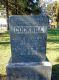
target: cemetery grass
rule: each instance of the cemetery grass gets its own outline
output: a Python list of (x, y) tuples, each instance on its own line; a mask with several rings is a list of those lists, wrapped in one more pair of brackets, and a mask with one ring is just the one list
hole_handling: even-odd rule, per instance
[[(58, 80), (59, 80), (58, 73), (59, 75), (59, 64), (58, 66), (59, 62), (59, 29), (48, 29), (48, 35), (47, 33), (48, 37), (47, 36), (48, 40), (47, 38), (47, 44), (46, 55), (48, 59), (53, 65), (53, 70), (52, 74), (53, 72), (53, 78), (55, 76), (57, 76), (53, 79), (54, 80), (54, 79), (56, 80)], [(8, 63), (11, 56), (11, 52), (10, 43), (10, 37), (8, 32), (4, 32), (6, 33), (0, 33), (0, 74), (2, 75), (6, 74), (6, 67)], [(58, 78), (56, 79), (55, 78)]]
[(52, 69), (52, 80), (59, 80), (59, 29), (49, 29), (48, 32), (47, 47), (46, 53), (48, 54), (46, 54), (49, 61), (53, 64)]
[(49, 58), (49, 60), (53, 65), (58, 64), (59, 64), (59, 29), (50, 29), (48, 30), (47, 41), (47, 47), (46, 51), (47, 55), (46, 53), (48, 60)]
[(4, 32), (6, 33), (0, 33), (0, 74), (2, 75), (6, 74), (6, 67), (10, 58), (11, 54), (10, 47), (10, 38), (8, 32)]

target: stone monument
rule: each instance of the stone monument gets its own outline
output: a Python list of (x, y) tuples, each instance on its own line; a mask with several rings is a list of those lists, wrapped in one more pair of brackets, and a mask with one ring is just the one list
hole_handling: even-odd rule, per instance
[(11, 47), (11, 52), (12, 54), (11, 59), (12, 59), (11, 63), (8, 64), (7, 69), (7, 74), (12, 76), (8, 78), (10, 79), (8, 80), (51, 80), (51, 75), (52, 65), (47, 61), (46, 60), (46, 48), (47, 32), (47, 28), (49, 25), (49, 20), (47, 16), (48, 15), (39, 14), (41, 15), (35, 15), (37, 16), (31, 15), (32, 16), (28, 15), (24, 15), (20, 16), (14, 15), (16, 16), (11, 16), (9, 19), (9, 27), (10, 31)]

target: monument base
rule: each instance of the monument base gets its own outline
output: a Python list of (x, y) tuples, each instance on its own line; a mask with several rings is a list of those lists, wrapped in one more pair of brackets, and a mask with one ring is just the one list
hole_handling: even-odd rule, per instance
[(50, 62), (42, 62), (41, 64), (35, 63), (12, 63), (8, 64), (7, 69), (7, 75), (9, 75), (10, 76), (8, 80), (51, 80), (52, 66)]

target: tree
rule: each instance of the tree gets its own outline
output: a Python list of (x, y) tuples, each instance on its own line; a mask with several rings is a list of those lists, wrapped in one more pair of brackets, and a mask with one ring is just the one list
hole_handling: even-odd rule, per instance
[[(0, 0), (0, 3), (4, 5), (6, 9), (7, 19), (9, 16), (10, 15), (25, 15), (28, 14), (26, 15), (32, 14), (36, 14), (36, 15), (40, 13), (41, 12), (41, 8), (40, 10), (38, 3), (39, 0)], [(9, 26), (9, 25), (8, 24), (8, 26)], [(9, 30), (9, 27), (8, 28)]]
[(9, 0), (8, 3), (9, 10), (13, 16), (13, 14), (23, 15), (26, 14), (36, 13), (36, 14), (40, 13), (40, 9), (38, 5), (38, 1), (40, 0), (36, 0), (36, 2), (33, 0)]
[(34, 14), (40, 14), (41, 12), (41, 10), (38, 3), (39, 3), (39, 0), (28, 0), (27, 7), (27, 9), (31, 15), (31, 13)]
[(58, 26), (59, 20), (59, 3), (56, 1), (51, 4), (48, 4), (47, 11), (47, 13), (54, 24), (55, 22), (57, 27)]
[(9, 11), (12, 15), (15, 14), (13, 15), (17, 14), (20, 15), (29, 14), (33, 13), (31, 14), (39, 14), (41, 12), (41, 8), (40, 10), (38, 3), (39, 3), (39, 0), (2, 0), (0, 1), (2, 5), (3, 4), (7, 9), (6, 8), (7, 12)]
[(59, 6), (58, 8), (57, 19), (57, 26), (59, 26)]

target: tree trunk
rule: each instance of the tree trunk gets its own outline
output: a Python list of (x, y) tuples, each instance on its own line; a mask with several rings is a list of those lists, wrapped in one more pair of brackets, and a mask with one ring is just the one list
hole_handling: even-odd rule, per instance
[(17, 1), (18, 0), (15, 0), (15, 15), (19, 14), (18, 13)]
[(7, 21), (7, 30), (9, 30), (9, 17), (8, 6), (8, 0), (6, 0), (6, 9)]

